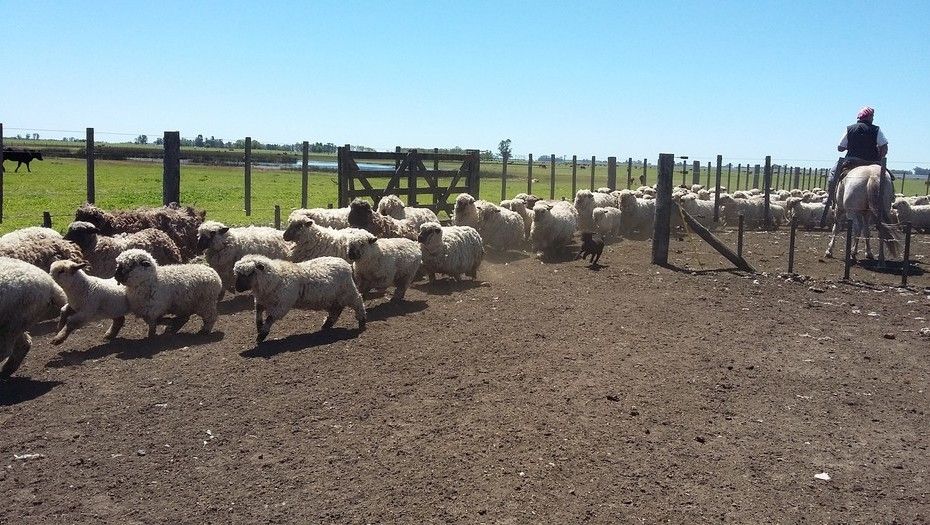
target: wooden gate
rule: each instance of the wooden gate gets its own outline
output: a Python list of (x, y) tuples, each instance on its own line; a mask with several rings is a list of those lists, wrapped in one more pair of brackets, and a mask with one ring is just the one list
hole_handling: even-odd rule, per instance
[[(453, 212), (455, 196), (460, 193), (468, 193), (478, 197), (480, 186), (480, 160), (477, 150), (469, 150), (464, 154), (451, 154), (434, 152), (422, 152), (415, 149), (403, 153), (399, 148), (393, 152), (373, 152), (353, 151), (346, 145), (338, 149), (338, 175), (339, 207), (347, 206), (354, 198), (369, 197), (376, 203), (385, 195), (394, 194), (406, 198), (408, 206), (428, 207), (438, 214), (444, 210), (450, 218)], [(440, 162), (459, 164), (457, 169), (440, 169)], [(420, 196), (432, 196), (432, 199), (421, 199)], [(432, 169), (426, 168), (426, 163), (432, 163)], [(387, 178), (386, 186), (380, 182)]]

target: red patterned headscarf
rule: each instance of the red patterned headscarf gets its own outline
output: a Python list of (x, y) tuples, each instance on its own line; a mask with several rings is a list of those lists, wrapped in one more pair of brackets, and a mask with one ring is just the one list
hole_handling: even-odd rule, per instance
[(871, 121), (874, 116), (874, 108), (867, 106), (863, 106), (859, 111), (857, 115), (857, 120), (867, 121)]

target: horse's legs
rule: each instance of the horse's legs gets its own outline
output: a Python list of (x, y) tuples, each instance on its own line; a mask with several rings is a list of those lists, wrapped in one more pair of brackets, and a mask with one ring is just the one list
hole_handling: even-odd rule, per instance
[(863, 234), (865, 238), (866, 250), (866, 258), (872, 260), (870, 259), (874, 259), (870, 244), (869, 216), (868, 212), (862, 216), (862, 222)]
[(861, 217), (859, 213), (853, 213), (850, 218), (852, 221), (852, 231), (853, 237), (852, 248), (850, 257), (855, 260), (857, 255), (858, 249), (859, 239), (861, 232)]
[[(835, 243), (836, 237), (840, 230), (841, 226), (841, 221), (835, 219), (832, 231), (832, 235), (825, 253), (825, 257), (832, 258), (833, 256), (833, 250)], [(835, 216), (839, 217), (839, 213)]]

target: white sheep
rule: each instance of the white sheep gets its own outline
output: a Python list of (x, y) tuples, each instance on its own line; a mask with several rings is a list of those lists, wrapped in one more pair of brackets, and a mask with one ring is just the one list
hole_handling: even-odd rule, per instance
[(697, 199), (704, 201), (712, 200), (711, 199), (711, 192), (705, 189), (700, 189), (696, 194)]
[(480, 223), (478, 208), (484, 206), (494, 206), (494, 204), (487, 201), (477, 200), (472, 195), (465, 193), (457, 195), (454, 211), (454, 224), (460, 226), (469, 226), (478, 230)]
[(714, 216), (714, 202), (709, 200), (702, 200), (700, 196), (693, 193), (683, 195), (674, 197), (674, 200), (681, 206), (682, 210), (686, 212), (700, 224), (706, 228), (712, 228), (716, 225), (713, 220)]
[(222, 223), (214, 221), (206, 221), (198, 227), (198, 250), (205, 250), (205, 258), (209, 266), (221, 276), (224, 291), (235, 292), (235, 278), (233, 271), (234, 263), (247, 254), (257, 254), (278, 259), (287, 259), (291, 253), (292, 245), (284, 239), (283, 232), (271, 227), (259, 227), (255, 226), (231, 228)]
[(458, 281), (462, 273), (476, 280), (478, 269), (485, 254), (482, 238), (474, 228), (467, 226), (456, 226), (442, 227), (437, 221), (421, 225), (418, 239), (422, 254), (422, 268), (427, 274), (430, 282), (434, 282), (436, 273), (447, 275)]
[(576, 193), (573, 205), (576, 209), (578, 220), (578, 230), (581, 232), (594, 232), (592, 212), (595, 207), (618, 207), (618, 203), (616, 197), (612, 194), (606, 193), (592, 192), (588, 190), (580, 190)]
[(411, 219), (413, 226), (417, 231), (421, 225), (428, 222), (438, 222), (438, 218), (434, 212), (428, 208), (412, 207), (405, 206), (399, 197), (390, 193), (381, 198), (378, 203), (377, 210), (381, 215), (390, 216), (398, 220)]
[(478, 208), (479, 222), (477, 230), (483, 242), (489, 247), (504, 251), (512, 249), (520, 249), (525, 242), (525, 221), (518, 213), (495, 205), (491, 203), (487, 203)]
[(69, 226), (64, 239), (75, 243), (81, 250), (89, 266), (86, 270), (89, 275), (106, 279), (113, 277), (116, 267), (115, 258), (125, 250), (135, 248), (142, 249), (152, 254), (158, 263), (162, 265), (182, 263), (182, 256), (178, 247), (168, 234), (156, 228), (147, 228), (135, 233), (117, 235), (112, 237), (104, 236), (94, 224), (82, 221), (74, 221)]
[[(273, 260), (261, 255), (247, 255), (235, 263), (236, 289), (241, 292), (251, 289), (254, 299), (256, 328), (257, 332), (256, 341), (260, 343), (267, 337), (274, 322), (281, 319), (293, 308), (326, 311), (328, 315), (322, 327), (325, 331), (333, 326), (346, 306), (351, 307), (355, 312), (359, 330), (364, 330), (367, 316), (361, 295), (353, 279), (352, 265), (343, 259), (326, 256), (297, 263), (281, 260)], [(262, 313), (267, 314), (263, 320)]]
[(354, 228), (334, 229), (317, 225), (311, 218), (304, 216), (294, 217), (283, 234), (284, 241), (294, 242), (294, 246), (290, 256), (291, 262), (300, 262), (319, 257), (328, 256), (337, 257), (348, 260), (348, 244), (351, 239), (361, 237), (367, 237), (365, 230)]
[[(795, 217), (798, 225), (805, 228), (813, 228), (819, 226), (825, 207), (824, 203), (812, 203), (804, 202), (802, 197), (788, 197), (785, 202), (786, 217), (790, 220)], [(833, 213), (828, 213), (828, 224), (832, 226)]]
[(611, 207), (595, 207), (592, 212), (594, 232), (598, 233), (608, 242), (621, 235), (622, 229), (622, 213), (620, 209)]
[(310, 218), (318, 225), (337, 229), (349, 228), (349, 224), (348, 219), (349, 207), (335, 208), (336, 209), (324, 208), (298, 209), (292, 211), (289, 215), (289, 222), (293, 220), (295, 217), (302, 216)]
[[(721, 195), (720, 203), (723, 208), (721, 215), (724, 219), (725, 224), (732, 227), (737, 225), (738, 221), (738, 216), (741, 212), (744, 217), (744, 228), (749, 229), (757, 229), (763, 227), (764, 223), (764, 203), (762, 199), (754, 198), (744, 199), (738, 198), (728, 195)], [(773, 225), (777, 223), (775, 214), (779, 212), (784, 213), (784, 208), (774, 205), (770, 203), (770, 215)]]
[(353, 271), (359, 290), (363, 293), (373, 288), (385, 289), (392, 285), (396, 287), (391, 302), (402, 301), (406, 291), (415, 276), (422, 263), (422, 254), (418, 243), (405, 238), (379, 239), (369, 233), (367, 238), (360, 238), (350, 241), (348, 250), (349, 260), (353, 262)]
[(0, 257), (0, 378), (7, 378), (18, 369), (31, 347), (31, 338), (28, 331), (32, 325), (45, 320), (54, 318), (67, 301), (64, 291), (56, 284), (50, 275), (30, 263), (7, 257)]
[(131, 311), (149, 325), (148, 336), (154, 338), (158, 321), (167, 314), (175, 314), (175, 319), (169, 326), (170, 332), (177, 332), (195, 313), (204, 321), (200, 333), (210, 333), (217, 319), (217, 304), (223, 285), (220, 277), (214, 269), (202, 264), (187, 264), (159, 266), (151, 255), (140, 249), (130, 249), (117, 256), (116, 281), (125, 286)]
[(46, 272), (50, 269), (52, 263), (58, 260), (72, 260), (79, 263), (84, 261), (80, 248), (72, 242), (66, 240), (57, 232), (49, 228), (35, 227), (29, 227), (10, 232), (0, 237), (0, 257), (8, 257), (24, 261), (40, 268)]
[(894, 203), (892, 206), (897, 212), (899, 223), (911, 223), (912, 227), (916, 229), (930, 229), (930, 205), (912, 205), (906, 200), (902, 199)]
[(599, 193), (608, 194), (612, 193), (612, 189), (608, 187), (600, 187), (595, 190), (595, 192)]
[(55, 282), (64, 290), (68, 302), (61, 310), (58, 333), (51, 341), (54, 346), (65, 341), (71, 332), (91, 321), (109, 319), (113, 321), (103, 338), (108, 340), (116, 337), (125, 322), (125, 316), (130, 312), (126, 289), (111, 278), (103, 279), (86, 274), (84, 270), (86, 263), (76, 263), (72, 261), (58, 261), (52, 264), (50, 273)]
[(655, 204), (655, 199), (639, 199), (631, 192), (621, 192), (619, 204), (622, 214), (622, 232), (625, 236), (636, 237), (646, 237), (651, 236), (654, 228)]
[(537, 202), (533, 209), (534, 217), (531, 233), (531, 239), (534, 250), (540, 255), (548, 251), (556, 250), (570, 244), (577, 227), (577, 212), (572, 204), (565, 202), (551, 204), (544, 202)]
[(501, 201), (500, 206), (501, 207), (517, 213), (523, 218), (524, 224), (524, 238), (528, 240), (529, 239), (533, 216), (531, 212), (527, 208), (526, 202), (520, 198), (512, 199)]

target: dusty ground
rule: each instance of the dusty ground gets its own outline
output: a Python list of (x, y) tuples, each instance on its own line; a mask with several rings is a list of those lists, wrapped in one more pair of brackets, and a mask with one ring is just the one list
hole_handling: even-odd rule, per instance
[[(400, 308), (371, 300), (369, 330), (359, 335), (348, 311), (329, 335), (314, 334), (324, 315), (296, 312), (274, 327), (270, 341), (256, 348), (247, 297), (225, 303), (216, 335), (165, 337), (143, 342), (143, 324), (130, 320), (119, 341), (101, 344), (102, 327), (84, 328), (58, 349), (48, 345), (47, 327), (37, 329), (37, 344), (14, 380), (0, 387), (0, 523), (182, 523), (543, 522), (924, 523), (930, 520), (930, 378), (930, 339), (917, 331), (930, 325), (930, 276), (913, 276), (911, 291), (892, 289), (900, 277), (856, 268), (853, 284), (840, 283), (841, 261), (819, 260), (820, 234), (801, 234), (797, 271), (816, 277), (804, 283), (778, 278), (788, 237), (783, 233), (749, 235), (746, 254), (767, 276), (747, 276), (714, 269), (726, 266), (696, 242), (673, 242), (673, 263), (699, 271), (678, 271), (648, 266), (650, 243), (625, 241), (608, 248), (597, 272), (576, 261), (544, 264), (532, 259), (491, 262), (481, 269), (482, 284), (418, 286)], [(928, 262), (930, 243), (914, 248)], [(814, 479), (825, 471), (832, 480)]]

